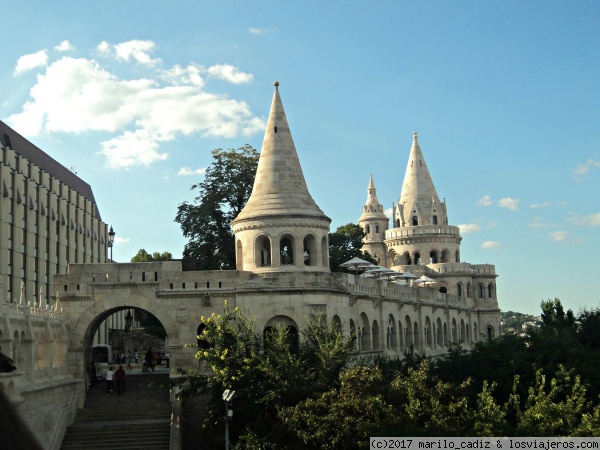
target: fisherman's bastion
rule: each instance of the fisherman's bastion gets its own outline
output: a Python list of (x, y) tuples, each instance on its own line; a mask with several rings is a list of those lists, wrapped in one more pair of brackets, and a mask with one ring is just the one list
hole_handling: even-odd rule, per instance
[[(235, 238), (237, 270), (209, 271), (186, 270), (181, 261), (142, 263), (114, 263), (107, 258), (109, 235), (88, 185), (0, 121), (2, 160), (0, 171), (0, 342), (1, 352), (11, 358), (18, 370), (0, 374), (0, 388), (46, 449), (59, 449), (66, 429), (83, 406), (89, 382), (87, 369), (91, 362), (91, 347), (102, 326), (127, 311), (144, 310), (158, 318), (168, 334), (166, 349), (170, 354), (171, 376), (176, 376), (176, 368), (198, 368), (194, 345), (203, 326), (200, 317), (222, 312), (225, 304), (242, 309), (255, 319), (257, 332), (281, 325), (298, 334), (317, 313), (355, 338), (355, 349), (365, 360), (377, 356), (402, 357), (406, 349), (430, 356), (442, 355), (451, 343), (460, 343), (468, 350), (478, 341), (501, 334), (494, 265), (462, 262), (460, 230), (450, 223), (445, 201), (441, 202), (414, 132), (401, 192), (390, 221), (378, 199), (373, 178), (366, 180), (367, 194), (358, 223), (366, 233), (364, 249), (379, 261), (382, 273), (389, 267), (398, 277), (378, 276), (377, 271), (355, 268), (353, 273), (330, 272), (328, 236), (331, 220), (314, 201), (307, 186), (276, 82), (252, 194), (244, 209), (231, 224)], [(399, 274), (412, 274), (405, 282)], [(417, 276), (429, 281), (418, 284)], [(357, 216), (362, 205), (357, 200)]]

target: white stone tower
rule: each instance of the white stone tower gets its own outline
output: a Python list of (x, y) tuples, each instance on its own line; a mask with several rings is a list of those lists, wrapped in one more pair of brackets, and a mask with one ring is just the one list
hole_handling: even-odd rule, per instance
[(328, 234), (331, 221), (316, 204), (308, 190), (278, 90), (279, 82), (274, 82), (275, 89), (260, 156), (252, 193), (245, 207), (232, 222), (236, 243), (236, 269), (257, 272), (278, 271), (329, 271), (328, 242)]
[(385, 233), (388, 229), (389, 219), (384, 213), (383, 205), (378, 200), (375, 186), (371, 175), (369, 183), (367, 200), (363, 208), (362, 214), (357, 223), (362, 227), (366, 235), (363, 241), (363, 250), (368, 252), (372, 256), (379, 261), (380, 265), (387, 266), (387, 248), (384, 242), (385, 238)]
[(461, 239), (458, 227), (449, 225), (446, 204), (440, 201), (418, 142), (417, 133), (413, 133), (413, 141), (400, 198), (393, 208), (393, 228), (386, 233), (386, 242), (390, 267), (400, 270), (409, 265), (421, 265), (460, 262), (460, 245)]

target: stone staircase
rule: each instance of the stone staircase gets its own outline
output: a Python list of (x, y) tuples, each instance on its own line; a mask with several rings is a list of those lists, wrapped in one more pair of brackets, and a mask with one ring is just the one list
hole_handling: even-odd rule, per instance
[(160, 383), (167, 383), (169, 373), (128, 374), (126, 381), (125, 392), (118, 397), (114, 386), (114, 392), (107, 396), (105, 381), (99, 380), (88, 392), (83, 409), (78, 412), (73, 424), (67, 428), (60, 450), (85, 450), (108, 449), (128, 450), (139, 449), (170, 450), (170, 429), (171, 407), (168, 388), (160, 386)]

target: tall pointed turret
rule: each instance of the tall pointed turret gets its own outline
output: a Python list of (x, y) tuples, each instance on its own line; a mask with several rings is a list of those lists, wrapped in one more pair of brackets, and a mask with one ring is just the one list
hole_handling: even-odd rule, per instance
[(385, 241), (388, 251), (388, 266), (396, 270), (404, 271), (410, 265), (440, 264), (460, 261), (460, 245), (461, 239), (458, 227), (449, 225), (445, 201), (440, 201), (419, 144), (416, 131), (413, 134), (413, 141), (399, 201), (393, 207), (393, 228), (387, 231)]
[(275, 90), (264, 138), (252, 193), (245, 207), (232, 224), (258, 217), (271, 216), (307, 216), (324, 219), (330, 222), (330, 220), (317, 205), (309, 193), (278, 89), (279, 83), (275, 81)]
[(363, 206), (363, 211), (361, 216), (358, 220), (358, 224), (362, 227), (365, 234), (363, 241), (363, 250), (369, 252), (369, 254), (378, 260), (381, 265), (386, 265), (387, 261), (386, 247), (384, 243), (385, 236), (385, 232), (388, 228), (389, 219), (384, 213), (383, 205), (379, 201), (377, 197), (377, 191), (371, 174), (368, 189), (367, 202)]
[(416, 130), (413, 134), (413, 142), (406, 170), (400, 198), (395, 209), (394, 219), (397, 226), (418, 225), (426, 225), (442, 223), (447, 223), (447, 213), (445, 203), (441, 203), (430, 174), (418, 141)]
[(317, 205), (310, 194), (307, 187), (278, 89), (279, 83), (275, 82), (275, 89), (261, 151), (252, 193), (245, 207), (232, 222), (233, 231), (236, 238), (236, 258), (238, 270), (329, 270), (328, 255), (328, 233), (331, 220)]

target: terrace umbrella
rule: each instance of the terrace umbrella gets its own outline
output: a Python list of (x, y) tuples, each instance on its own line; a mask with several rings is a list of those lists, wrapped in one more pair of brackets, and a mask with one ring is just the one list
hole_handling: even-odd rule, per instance
[(437, 281), (424, 275), (419, 278), (413, 282), (413, 283), (423, 287), (433, 286), (433, 285), (437, 284)]
[(348, 268), (346, 269), (352, 270), (356, 273), (361, 270), (364, 270), (375, 267), (373, 263), (357, 257), (355, 257), (339, 265), (339, 267)]

